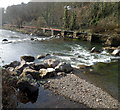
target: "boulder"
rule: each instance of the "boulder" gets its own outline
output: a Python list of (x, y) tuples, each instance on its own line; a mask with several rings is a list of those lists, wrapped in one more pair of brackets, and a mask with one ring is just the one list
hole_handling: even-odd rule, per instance
[(44, 64), (40, 63), (38, 64), (36, 64), (32, 65), (33, 69), (37, 71), (38, 71), (43, 68), (45, 68)]
[(23, 79), (22, 79), (18, 81), (17, 84), (17, 88), (19, 88), (19, 92), (24, 93), (22, 94), (26, 94), (26, 96), (32, 103), (36, 102), (38, 95), (39, 89), (37, 85), (36, 84), (32, 84), (29, 82)]
[(56, 68), (55, 66), (55, 70), (58, 72), (66, 72), (67, 73), (72, 71), (73, 69), (71, 65), (72, 64), (66, 63), (60, 63)]
[(57, 76), (65, 76), (66, 75), (65, 72), (59, 72), (58, 71)]
[(18, 73), (20, 75), (26, 67), (30, 67), (28, 64), (24, 63), (21, 62), (20, 66), (17, 66), (15, 69)]
[(111, 53), (117, 48), (115, 47), (103, 47), (103, 50), (105, 50), (109, 52), (110, 53)]
[(8, 41), (8, 39), (4, 39), (1, 41)]
[(23, 60), (27, 62), (32, 62), (36, 59), (32, 56), (22, 56), (20, 57), (21, 61)]
[(39, 80), (40, 79), (39, 72), (35, 70), (29, 68), (25, 68), (21, 74), (20, 77), (26, 77), (29, 73), (33, 78), (34, 79)]
[(38, 54), (37, 59), (41, 59), (45, 58), (45, 57), (50, 55), (51, 54), (46, 54), (44, 55), (39, 55)]
[(34, 38), (29, 39), (32, 40), (34, 40)]
[(101, 51), (100, 50), (96, 50), (96, 47), (94, 47), (89, 51), (92, 53), (101, 53)]
[(115, 55), (120, 55), (120, 49), (115, 49), (111, 54), (117, 56)]
[(95, 49), (97, 48), (93, 47), (90, 51), (91, 53), (95, 52)]
[(42, 59), (46, 57), (46, 55), (39, 55), (38, 54), (37, 59)]
[(12, 67), (14, 68), (20, 65), (20, 62), (18, 61), (14, 61), (10, 63), (10, 64), (2, 66), (5, 68)]
[(55, 59), (48, 59), (44, 61), (44, 63), (45, 67), (50, 68), (54, 68), (61, 62)]
[(18, 61), (14, 61), (10, 63), (9, 67), (13, 67), (14, 68), (20, 65), (20, 62)]
[(115, 46), (116, 47), (120, 45), (120, 36), (116, 36), (112, 37), (108, 37), (108, 38), (105, 43), (107, 45), (111, 46)]
[(55, 69), (51, 68), (46, 68), (48, 69), (40, 69), (39, 74), (40, 72), (40, 77), (42, 78), (46, 77), (50, 77), (55, 76)]

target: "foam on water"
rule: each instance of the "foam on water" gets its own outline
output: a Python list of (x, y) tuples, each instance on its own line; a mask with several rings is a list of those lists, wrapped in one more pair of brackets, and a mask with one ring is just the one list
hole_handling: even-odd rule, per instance
[(74, 47), (72, 44), (71, 49), (71, 51), (65, 54), (69, 54), (71, 56), (58, 56), (59, 58), (68, 62), (71, 62), (72, 65), (93, 65), (98, 62), (104, 62), (108, 63), (111, 62), (112, 59), (120, 59), (120, 57), (115, 57), (111, 55), (105, 51), (102, 52), (98, 54), (96, 53), (90, 53), (90, 51), (80, 45), (75, 44)]

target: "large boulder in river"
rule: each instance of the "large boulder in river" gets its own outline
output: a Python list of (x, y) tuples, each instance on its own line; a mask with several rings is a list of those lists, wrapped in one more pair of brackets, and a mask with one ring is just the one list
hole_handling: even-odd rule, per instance
[(32, 56), (22, 56), (20, 57), (21, 61), (23, 60), (27, 62), (32, 62), (36, 59)]
[(120, 55), (120, 49), (115, 49), (112, 53), (112, 55), (116, 55), (114, 56), (119, 55)]
[(8, 41), (8, 39), (4, 39), (1, 41)]
[(48, 59), (44, 61), (44, 63), (45, 67), (50, 68), (54, 68), (61, 62), (59, 60), (53, 59)]
[(51, 77), (55, 76), (55, 72), (56, 73), (54, 68), (48, 68), (46, 69), (40, 69), (39, 71), (41, 79), (42, 78), (47, 77), (45, 78), (50, 77)]
[(37, 59), (42, 59), (50, 55), (51, 54), (46, 54), (44, 55), (39, 55), (38, 54)]
[(25, 68), (21, 74), (20, 77), (26, 77), (26, 75), (30, 74), (33, 78), (34, 79), (39, 80), (40, 79), (39, 72), (35, 70), (29, 68)]
[(67, 73), (72, 71), (73, 69), (71, 65), (72, 64), (66, 63), (60, 63), (56, 68), (55, 66), (55, 70), (58, 72), (66, 72)]

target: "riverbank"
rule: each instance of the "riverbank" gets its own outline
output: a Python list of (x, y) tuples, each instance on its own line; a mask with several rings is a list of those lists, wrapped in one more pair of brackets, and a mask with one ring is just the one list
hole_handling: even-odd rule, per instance
[(100, 88), (95, 86), (94, 85), (89, 83), (85, 80), (80, 78), (81, 77), (78, 77), (74, 74), (67, 74), (66, 76), (60, 78), (52, 79), (51, 79), (47, 82), (49, 82), (47, 86), (48, 86), (48, 88), (54, 92), (62, 95), (66, 97), (69, 97), (70, 99), (80, 103), (82, 103), (86, 105), (91, 108), (118, 108), (118, 101), (112, 97), (107, 93)]
[(91, 42), (100, 43), (105, 46), (111, 46), (116, 47), (120, 46), (120, 34), (103, 34), (99, 33), (87, 32), (87, 30), (85, 31), (86, 30), (82, 31), (77, 31), (65, 30), (48, 28), (39, 28), (31, 26), (23, 26), (22, 28), (18, 28), (15, 26), (9, 25), (5, 25), (4, 24), (3, 29), (5, 29), (13, 31), (20, 32), (26, 34), (38, 36), (60, 36), (66, 38), (75, 39), (84, 40), (82, 41), (87, 41)]
[[(51, 59), (43, 60), (43, 63), (37, 64), (38, 63), (33, 63), (35, 59), (35, 57), (31, 56), (23, 56), (19, 59), (21, 59), (21, 62), (17, 61), (11, 62), (10, 64), (2, 66), (7, 70), (2, 70), (3, 78), (3, 82), (5, 83), (6, 81), (8, 85), (12, 87), (14, 91), (17, 91), (17, 89), (22, 92), (28, 94), (27, 97), (27, 101), (30, 100), (31, 100), (31, 94), (35, 96), (34, 99), (37, 100), (35, 97), (38, 95), (38, 88), (39, 84), (41, 84), (45, 87), (44, 88), (50, 89), (52, 91), (65, 97), (68, 97), (69, 99), (74, 101), (85, 105), (89, 108), (117, 108), (118, 106), (118, 101), (111, 96), (100, 88), (95, 86), (82, 78), (75, 75), (75, 68), (73, 68), (70, 64), (61, 62), (59, 60)], [(48, 54), (44, 55), (41, 55), (37, 56), (37, 59), (43, 59), (48, 56), (50, 55)], [(78, 71), (81, 72), (81, 70)]]

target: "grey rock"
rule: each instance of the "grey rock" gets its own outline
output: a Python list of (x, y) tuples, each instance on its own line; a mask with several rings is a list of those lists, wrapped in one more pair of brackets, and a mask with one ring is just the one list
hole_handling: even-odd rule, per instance
[(54, 68), (61, 62), (59, 60), (53, 59), (48, 59), (44, 61), (44, 63), (45, 67), (50, 68)]
[(68, 63), (60, 63), (56, 68), (55, 66), (55, 70), (59, 72), (71, 72), (73, 70), (72, 66)]
[(27, 62), (32, 62), (36, 59), (32, 56), (22, 56), (20, 57), (21, 61), (23, 60)]

